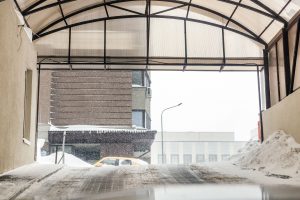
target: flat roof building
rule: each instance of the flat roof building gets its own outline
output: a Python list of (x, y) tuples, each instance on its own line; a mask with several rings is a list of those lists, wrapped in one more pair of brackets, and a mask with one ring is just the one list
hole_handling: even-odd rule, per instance
[(222, 161), (227, 159), (231, 156), (237, 153), (240, 148), (247, 142), (243, 141), (235, 141), (235, 137), (234, 132), (164, 132), (164, 138), (163, 142), (164, 150), (162, 153), (162, 147), (161, 132), (158, 132), (154, 141), (151, 148), (151, 164), (192, 164), (208, 162), (215, 162)]

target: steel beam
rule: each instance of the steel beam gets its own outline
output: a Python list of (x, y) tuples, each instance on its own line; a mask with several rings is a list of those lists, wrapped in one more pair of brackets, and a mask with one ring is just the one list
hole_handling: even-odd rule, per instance
[(43, 3), (47, 1), (48, 0), (39, 0), (35, 2), (31, 5), (22, 11), (22, 14), (24, 14), (38, 6)]
[(149, 64), (149, 60), (150, 44), (150, 29), (151, 23), (150, 19), (151, 11), (151, 0), (146, 0), (146, 9), (145, 13), (146, 17), (146, 68), (148, 69)]
[[(278, 14), (273, 10), (264, 4), (259, 0), (250, 0), (250, 1), (264, 9), (273, 15), (277, 17), (276, 18), (281, 20), (282, 21), (286, 24), (287, 24), (287, 21)], [(286, 3), (288, 4), (292, 1), (290, 0)]]
[(143, 13), (137, 12), (132, 10), (117, 6), (113, 4), (109, 4), (108, 6), (121, 10), (131, 13), (139, 15), (143, 15)]
[(65, 17), (61, 4), (61, 0), (57, 0), (57, 4), (58, 3), (61, 15), (64, 21), (66, 26), (68, 26), (68, 24), (65, 18)]
[(156, 15), (160, 14), (170, 11), (184, 7), (186, 7), (186, 5), (181, 5), (174, 7), (160, 11), (153, 13), (151, 14)]
[[(107, 18), (108, 16), (109, 18), (108, 8), (107, 10), (107, 5), (105, 4), (104, 6)], [(106, 3), (106, 0), (104, 0), (104, 3)]]
[[(259, 35), (260, 38), (270, 26), (274, 23), (275, 19), (272, 19), (271, 21), (264, 29)], [(283, 11), (288, 5), (290, 2), (289, 0), (285, 5), (280, 11), (278, 14), (279, 17), (280, 15)], [(283, 22), (285, 27), (287, 27), (288, 23), (286, 21), (284, 22)]]
[(263, 122), (262, 113), (262, 107), (261, 92), (260, 76), (259, 66), (257, 66), (257, 79), (258, 89), (259, 105), (259, 109), (260, 125), (260, 130), (261, 142), (265, 141), (264, 140)]
[(269, 62), (268, 57), (269, 57), (268, 55), (269, 53), (267, 49), (265, 49), (263, 50), (264, 62), (264, 67), (265, 87), (266, 103), (266, 107), (267, 109), (271, 107), (270, 90), (269, 73)]
[(240, 7), (244, 8), (248, 10), (265, 16), (278, 21), (284, 23), (286, 23), (286, 19), (285, 21), (282, 17), (278, 18), (278, 15), (270, 14), (269, 12), (265, 12), (259, 9), (255, 8), (251, 6), (246, 5), (241, 3), (241, 0), (240, 2), (236, 2), (231, 0), (217, 0), (219, 1), (230, 4), (239, 6)]
[(34, 158), (35, 162), (37, 159), (37, 147), (38, 131), (38, 127), (39, 111), (39, 103), (40, 97), (39, 99), (40, 93), (40, 83), (41, 79), (40, 76), (41, 68), (41, 64), (38, 64), (38, 67), (37, 71), (38, 69), (37, 77), (38, 81), (36, 82), (38, 83), (37, 88), (37, 102), (36, 107), (37, 105), (36, 110), (36, 122), (35, 126), (36, 124), (35, 137)]
[(223, 70), (226, 63), (226, 57), (225, 42), (225, 34), (224, 36), (225, 32), (224, 34), (224, 29), (222, 29), (222, 44), (223, 58), (223, 64), (220, 68), (220, 72)]
[(43, 6), (30, 10), (26, 12), (24, 11), (22, 12), (23, 16), (27, 16), (41, 11), (54, 7), (61, 5), (59, 4), (64, 4), (76, 1), (77, 0), (60, 0), (60, 2), (57, 2), (51, 3), (47, 5)]
[[(185, 20), (198, 23), (207, 25), (219, 28), (223, 28), (227, 30), (238, 34), (246, 37), (264, 45), (268, 45), (265, 41), (260, 38), (255, 37), (245, 33), (229, 27), (226, 27), (222, 25), (206, 21), (194, 19), (187, 19), (184, 17), (169, 16), (159, 15), (150, 15), (150, 18), (161, 18), (168, 19)], [(64, 30), (71, 27), (81, 26), (81, 25), (93, 23), (108, 20), (124, 19), (137, 18), (147, 18), (147, 16), (145, 15), (125, 15), (123, 16), (117, 16), (101, 18), (90, 20), (84, 21), (77, 23), (73, 24), (69, 24), (68, 26), (61, 27), (47, 32), (34, 35), (33, 39), (35, 40), (45, 36), (48, 35), (55, 33), (59, 31)]]
[(284, 62), (285, 80), (286, 96), (288, 96), (291, 92), (291, 81), (290, 66), (289, 49), (288, 31), (286, 28), (283, 28), (282, 30), (283, 42), (283, 46)]
[[(65, 16), (66, 19), (81, 13), (95, 8), (100, 7), (107, 5), (110, 5), (122, 2), (126, 2), (135, 1), (133, 0), (120, 0), (116, 1), (106, 2), (102, 3), (93, 5), (76, 11)], [(230, 18), (229, 17), (223, 14), (216, 11), (197, 4), (189, 4), (188, 2), (180, 1), (176, 1), (177, 4), (186, 5), (186, 6), (190, 5), (191, 7), (206, 11), (213, 14), (221, 17), (228, 20)], [(258, 38), (258, 35), (257, 35), (252, 31), (248, 28), (237, 21), (231, 19), (231, 22), (235, 24), (237, 26), (246, 31), (250, 35), (254, 37), (252, 38)], [(37, 35), (41, 35), (50, 28), (63, 20), (64, 19), (59, 19), (51, 23), (39, 31), (38, 30)], [(174, 1), (172, 0), (157, 0), (155, 1), (162, 2), (170, 2), (174, 3)], [(263, 40), (259, 39), (257, 39), (262, 41), (265, 43)], [(239, 31), (235, 29), (238, 32), (242, 32), (240, 31)]]
[[(107, 52), (107, 22), (105, 19), (104, 24), (104, 63), (106, 63), (107, 63), (107, 54), (106, 56)], [(106, 70), (107, 66), (107, 65), (105, 64), (104, 67)]]
[[(295, 74), (296, 73), (297, 61), (299, 58), (298, 59), (299, 43), (300, 27), (300, 19), (298, 19), (297, 26), (296, 34), (296, 38), (294, 48), (293, 60), (292, 67), (292, 75), (291, 88), (291, 92), (295, 91), (294, 90)], [(299, 74), (298, 76), (300, 76)]]
[[(226, 25), (225, 26), (227, 27), (229, 23), (230, 23), (233, 16), (240, 5), (242, 0), (238, 0), (240, 1), (237, 3), (235, 8), (230, 16), (230, 17), (227, 21)], [(223, 30), (223, 29), (222, 28), (222, 30)]]
[(275, 46), (276, 56), (276, 65), (277, 79), (277, 83), (278, 97), (278, 101), (281, 101), (281, 93), (280, 86), (281, 88), (280, 83), (280, 77), (279, 73), (280, 73), (279, 69), (279, 65), (278, 50), (278, 46), (277, 42)]
[(71, 48), (72, 34), (72, 28), (69, 28), (69, 32), (68, 45), (68, 62), (71, 63)]
[(184, 42), (185, 48), (184, 50), (185, 56), (183, 70), (184, 72), (188, 63), (188, 54), (187, 39), (187, 20), (189, 16), (190, 7), (191, 3), (192, 0), (189, 0), (189, 2), (187, 10), (186, 17), (184, 21)]

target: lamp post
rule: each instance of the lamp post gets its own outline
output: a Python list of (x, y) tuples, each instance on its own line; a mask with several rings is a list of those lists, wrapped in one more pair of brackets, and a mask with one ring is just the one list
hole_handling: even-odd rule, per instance
[(177, 105), (166, 108), (161, 112), (161, 143), (162, 151), (161, 149), (162, 155), (162, 164), (166, 163), (165, 162), (164, 157), (164, 147), (163, 132), (163, 114), (165, 111), (179, 106), (183, 104), (181, 103), (177, 104)]
[[(66, 133), (66, 129), (68, 129), (68, 126), (54, 126), (56, 130), (57, 129), (59, 131), (63, 131), (63, 135), (62, 148), (62, 156), (60, 160), (59, 159), (59, 164), (61, 159), (62, 161), (62, 163), (65, 164), (65, 143)], [(56, 150), (56, 156), (55, 163), (56, 165), (57, 157), (57, 152)]]

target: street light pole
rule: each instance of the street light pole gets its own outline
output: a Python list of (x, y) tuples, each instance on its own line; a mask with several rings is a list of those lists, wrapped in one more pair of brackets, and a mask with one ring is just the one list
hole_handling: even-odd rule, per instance
[(163, 114), (165, 111), (179, 106), (183, 104), (181, 103), (177, 104), (177, 105), (166, 108), (161, 112), (161, 145), (162, 149), (161, 147), (162, 159), (162, 164), (166, 163), (165, 162), (164, 157), (164, 146), (163, 131)]

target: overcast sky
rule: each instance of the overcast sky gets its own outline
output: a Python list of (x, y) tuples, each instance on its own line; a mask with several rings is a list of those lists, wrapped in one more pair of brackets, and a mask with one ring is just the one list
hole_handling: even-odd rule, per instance
[(160, 116), (163, 109), (177, 104), (183, 102), (181, 106), (169, 110), (164, 113), (164, 131), (234, 131), (236, 134), (236, 140), (248, 140), (250, 137), (250, 130), (257, 127), (258, 115), (259, 112), (258, 103), (257, 78), (256, 73), (222, 72), (223, 73), (215, 72), (151, 72), (152, 86), (152, 98), (151, 107), (152, 129), (160, 131)]

